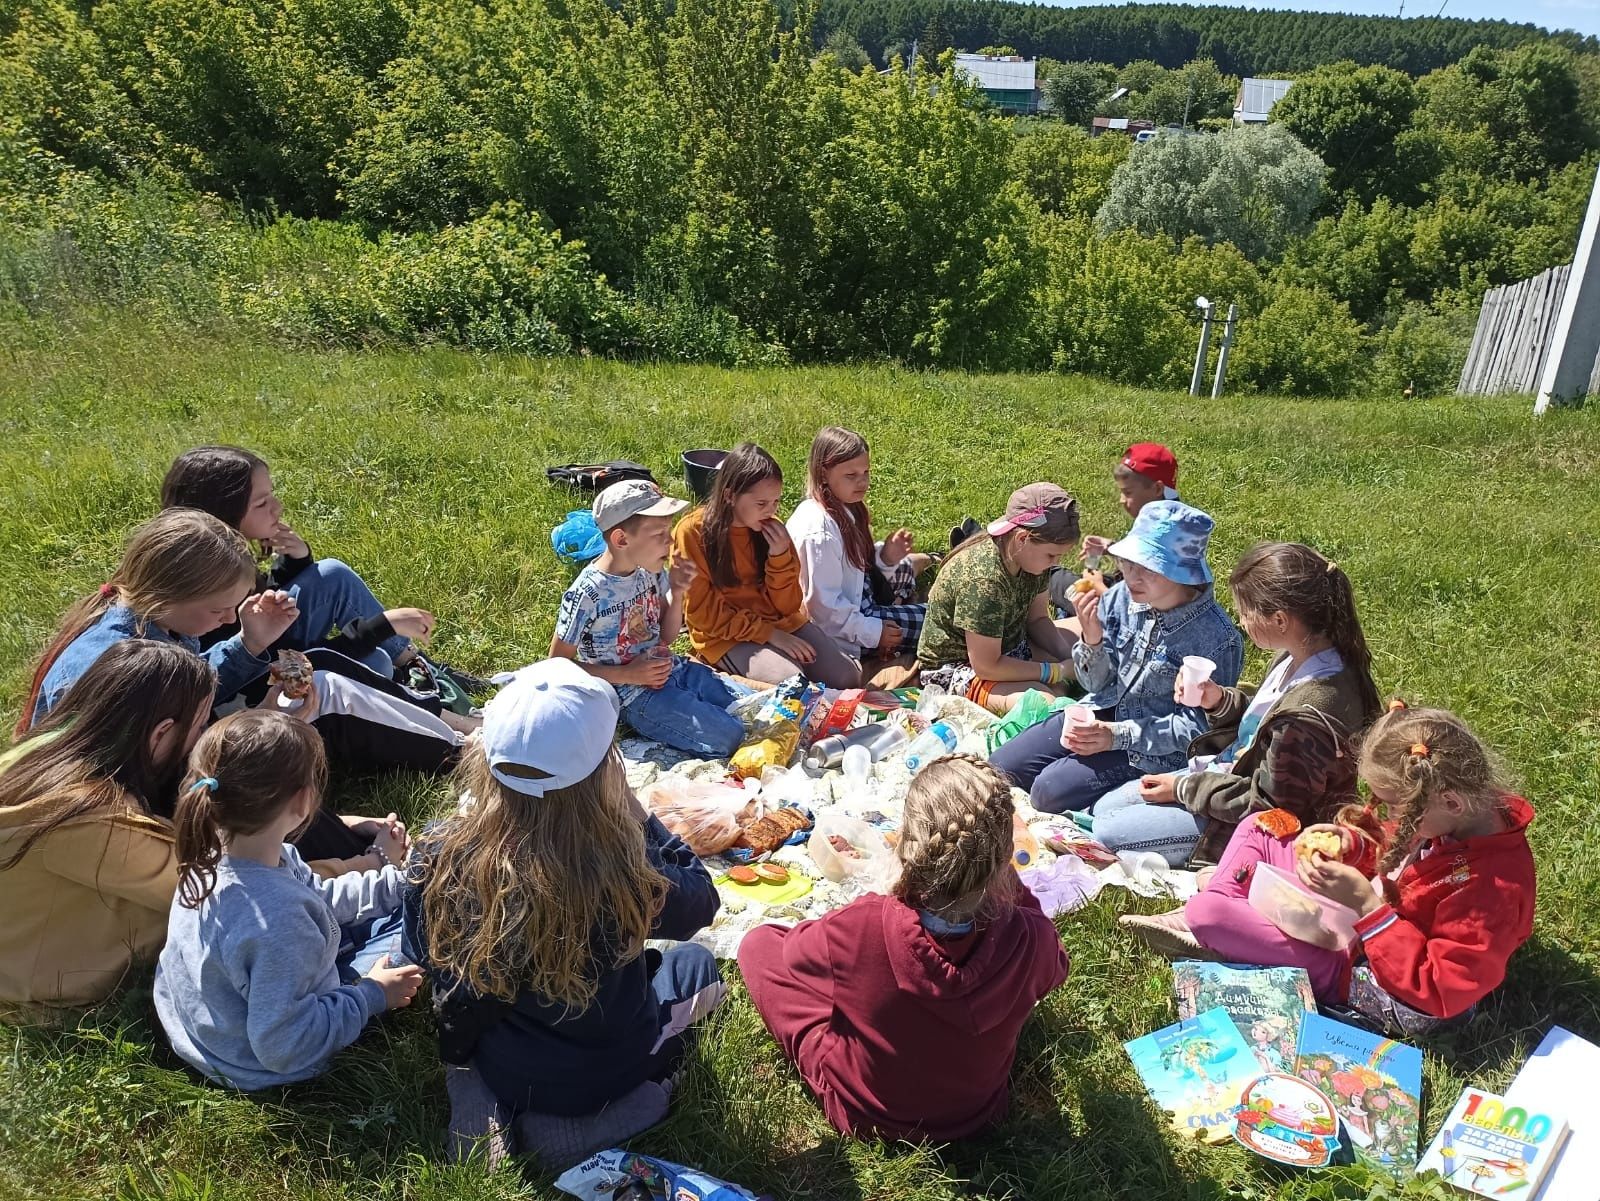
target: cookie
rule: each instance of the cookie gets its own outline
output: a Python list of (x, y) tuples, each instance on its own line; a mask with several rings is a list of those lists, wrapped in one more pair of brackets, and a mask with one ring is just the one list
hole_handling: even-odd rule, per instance
[(302, 700), (308, 696), (313, 685), (313, 667), (306, 655), (299, 651), (290, 649), (283, 649), (278, 652), (276, 661), (269, 667), (269, 681), (280, 688), (284, 696), (292, 700)]
[(1298, 861), (1306, 863), (1311, 862), (1314, 854), (1321, 853), (1327, 860), (1340, 861), (1344, 848), (1343, 838), (1334, 831), (1313, 830), (1304, 832), (1295, 841), (1295, 852)]

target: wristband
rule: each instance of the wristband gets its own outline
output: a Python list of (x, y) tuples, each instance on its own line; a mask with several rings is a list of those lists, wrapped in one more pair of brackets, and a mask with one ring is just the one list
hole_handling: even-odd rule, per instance
[(1051, 684), (1051, 673), (1050, 669), (1051, 665), (1048, 663), (1040, 663), (1040, 682), (1047, 685)]

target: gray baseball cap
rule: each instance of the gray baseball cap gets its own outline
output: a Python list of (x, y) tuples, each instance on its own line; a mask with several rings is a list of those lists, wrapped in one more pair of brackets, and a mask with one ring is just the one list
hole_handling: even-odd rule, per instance
[(591, 514), (602, 534), (634, 516), (671, 516), (681, 512), (688, 507), (689, 502), (665, 496), (656, 484), (645, 480), (624, 480), (609, 486), (596, 495)]

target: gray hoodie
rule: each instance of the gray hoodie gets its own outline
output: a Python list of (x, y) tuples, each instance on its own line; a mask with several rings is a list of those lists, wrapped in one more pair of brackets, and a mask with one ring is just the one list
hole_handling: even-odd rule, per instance
[(305, 1080), (318, 1074), (332, 1055), (354, 1041), (370, 1018), (386, 1010), (384, 991), (374, 980), (342, 985), (336, 965), (343, 925), (355, 925), (393, 912), (401, 903), (405, 883), (395, 867), (320, 880), (292, 847), (286, 844), (278, 867), (224, 855), (218, 867), (216, 889), (194, 910), (174, 898), (155, 984), (155, 1008), (177, 1054), (205, 1075), (246, 1091)]

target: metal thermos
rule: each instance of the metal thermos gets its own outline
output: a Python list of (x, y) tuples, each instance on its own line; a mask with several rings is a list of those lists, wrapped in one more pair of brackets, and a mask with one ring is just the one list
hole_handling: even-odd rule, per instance
[(818, 741), (808, 748), (803, 761), (803, 769), (813, 776), (840, 766), (846, 750), (853, 746), (864, 746), (875, 761), (905, 738), (903, 730), (889, 723), (882, 722), (865, 725)]

